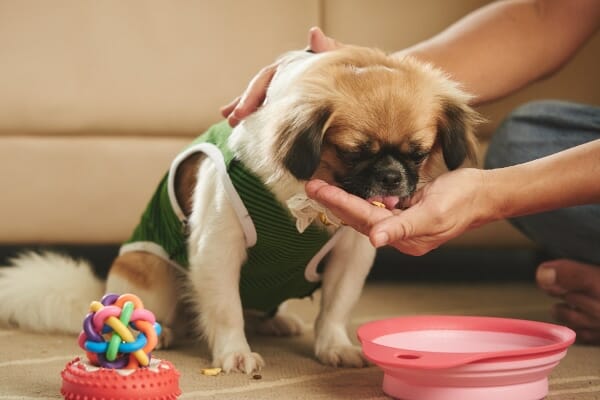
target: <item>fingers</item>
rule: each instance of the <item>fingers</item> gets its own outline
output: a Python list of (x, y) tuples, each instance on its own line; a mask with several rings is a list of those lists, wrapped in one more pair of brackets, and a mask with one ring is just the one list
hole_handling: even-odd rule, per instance
[(402, 218), (391, 218), (382, 221), (375, 225), (370, 234), (371, 241), (375, 247), (381, 247), (394, 242), (400, 241), (409, 235), (408, 231), (410, 230), (405, 223), (404, 214)]
[(579, 342), (600, 344), (600, 319), (597, 313), (598, 307), (597, 300), (582, 295), (579, 299), (570, 298), (565, 300), (568, 302), (555, 304), (552, 309), (552, 315), (557, 322), (569, 327), (575, 331)]
[(237, 98), (227, 105), (221, 108), (221, 113), (228, 121), (231, 127), (235, 127), (239, 122), (258, 109), (258, 108), (265, 100), (267, 89), (277, 69), (277, 64), (272, 64), (260, 70), (258, 74), (252, 79), (242, 96)]
[[(257, 110), (260, 105), (264, 102), (266, 95), (267, 89), (277, 69), (277, 64), (275, 63), (260, 70), (258, 74), (251, 80), (248, 86), (242, 95), (220, 109), (221, 115), (228, 120), (229, 125), (233, 127), (237, 126), (242, 120)], [(309, 30), (309, 47), (313, 52), (318, 53), (336, 49), (344, 45), (327, 36), (318, 27), (314, 27)]]
[(375, 247), (381, 247), (386, 245), (390, 245), (402, 252), (409, 255), (418, 256), (425, 254), (436, 248), (446, 240), (437, 240), (434, 232), (430, 235), (418, 232), (417, 228), (418, 224), (411, 209), (407, 209), (392, 217), (382, 220), (374, 225), (370, 234), (371, 241)]
[(558, 259), (541, 263), (536, 273), (536, 279), (539, 286), (550, 294), (556, 296), (561, 296), (568, 292), (581, 292), (590, 294), (600, 299), (600, 268), (572, 260), (562, 259)]
[(319, 27), (312, 27), (309, 31), (309, 49), (316, 53), (319, 53), (332, 50), (343, 47), (343, 43), (336, 41), (336, 40), (325, 35)]
[(346, 223), (365, 235), (369, 234), (370, 229), (375, 223), (391, 216), (392, 211), (374, 206), (363, 199), (350, 194), (339, 188), (328, 184), (320, 180), (311, 180), (306, 185), (306, 191), (308, 196), (316, 200), (327, 208)]
[(600, 330), (579, 329), (576, 331), (577, 339), (580, 342), (591, 344), (600, 344)]
[(577, 308), (570, 304), (564, 303), (555, 304), (552, 310), (552, 314), (556, 320), (576, 330), (581, 329), (590, 329), (600, 331), (600, 320), (596, 319), (592, 316), (588, 314), (583, 310)]
[(277, 64), (271, 64), (260, 71), (251, 81), (248, 87), (242, 96), (239, 103), (234, 109), (233, 113), (237, 118), (242, 119), (256, 110), (263, 102), (265, 98), (267, 89), (277, 69)]
[(600, 329), (600, 299), (595, 298), (585, 294), (575, 293), (569, 293), (564, 296), (565, 302), (575, 309), (583, 311), (591, 318), (593, 319), (595, 324), (598, 329)]
[(591, 343), (600, 343), (600, 267), (566, 259), (557, 259), (540, 264), (536, 273), (536, 279), (538, 286), (552, 296), (559, 297), (564, 301), (553, 307), (552, 314), (557, 321), (575, 330), (579, 341)]
[(235, 108), (240, 101), (242, 96), (238, 96), (232, 101), (228, 104), (222, 107), (221, 106), (220, 112), (221, 114), (224, 118), (228, 118)]
[(421, 238), (417, 236), (418, 232), (411, 216), (414, 211), (408, 210), (390, 210), (373, 206), (372, 204), (339, 188), (320, 180), (311, 180), (306, 185), (306, 191), (308, 196), (316, 200), (327, 208), (348, 225), (368, 236), (375, 247), (381, 247), (389, 244), (406, 254), (415, 255), (422, 255), (435, 248), (446, 240), (436, 240), (435, 235), (432, 241), (429, 237)]

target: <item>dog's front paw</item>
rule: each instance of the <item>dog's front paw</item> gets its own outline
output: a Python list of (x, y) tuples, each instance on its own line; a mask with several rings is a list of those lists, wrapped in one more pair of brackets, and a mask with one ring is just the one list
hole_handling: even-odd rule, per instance
[(249, 374), (260, 371), (260, 369), (265, 365), (263, 358), (257, 353), (248, 351), (248, 352), (239, 351), (229, 353), (215, 360), (215, 364), (223, 369), (223, 371), (228, 373), (237, 371)]
[(342, 367), (361, 368), (367, 366), (368, 364), (362, 354), (361, 348), (357, 346), (347, 345), (343, 345), (341, 346), (335, 346), (318, 351), (316, 355), (319, 360), (324, 364), (336, 367)]

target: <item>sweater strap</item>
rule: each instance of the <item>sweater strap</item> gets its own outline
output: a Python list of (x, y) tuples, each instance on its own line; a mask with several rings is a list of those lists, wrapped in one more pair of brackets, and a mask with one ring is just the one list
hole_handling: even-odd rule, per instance
[(175, 191), (175, 178), (177, 169), (182, 162), (193, 153), (201, 152), (210, 158), (213, 162), (224, 187), (225, 191), (238, 218), (244, 232), (247, 248), (253, 247), (256, 243), (257, 239), (256, 229), (247, 209), (236, 190), (229, 176), (223, 155), (220, 149), (211, 143), (204, 142), (193, 145), (185, 150), (176, 157), (172, 163), (169, 172), (167, 185), (169, 198), (174, 212), (183, 224), (187, 223), (186, 217), (177, 201)]

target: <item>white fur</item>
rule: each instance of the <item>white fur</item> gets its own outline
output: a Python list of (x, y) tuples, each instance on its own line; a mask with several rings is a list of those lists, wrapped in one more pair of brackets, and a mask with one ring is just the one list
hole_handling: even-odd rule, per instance
[[(260, 369), (264, 364), (262, 357), (250, 349), (244, 330), (244, 316), (238, 289), (241, 267), (247, 257), (243, 231), (210, 160), (205, 160), (199, 170), (190, 224), (191, 233), (189, 241), (190, 281), (193, 286), (195, 295), (193, 300), (199, 319), (198, 324), (212, 352), (213, 364), (222, 368), (227, 372), (235, 370), (251, 373)], [(375, 254), (375, 250), (364, 236), (348, 228), (333, 250), (325, 269), (321, 312), (315, 328), (316, 334), (315, 353), (322, 362), (330, 365), (357, 367), (366, 365), (359, 347), (352, 345), (346, 330), (346, 325), (352, 308), (358, 299)], [(295, 335), (301, 332), (302, 324), (297, 318), (280, 312), (272, 319), (262, 323), (256, 330), (261, 333), (277, 335)], [(288, 176), (281, 179), (293, 179)]]
[[(244, 233), (213, 163), (210, 159), (204, 159), (198, 171), (192, 210), (189, 220), (190, 234), (188, 245), (190, 268), (187, 282), (189, 286), (180, 297), (192, 305), (198, 316), (196, 324), (201, 330), (211, 350), (214, 364), (228, 371), (255, 372), (265, 365), (262, 357), (251, 350), (245, 335), (245, 323), (239, 291), (240, 270), (247, 256)], [(17, 268), (2, 270), (3, 276), (0, 280), (0, 321), (13, 322), (19, 327), (41, 331), (77, 332), (90, 300), (100, 298), (104, 290), (104, 284), (94, 278), (87, 264), (52, 254), (28, 254), (14, 261)], [(358, 299), (375, 254), (367, 238), (349, 228), (340, 228), (345, 230), (332, 251), (324, 270), (321, 309), (315, 325), (315, 354), (323, 363), (336, 366), (360, 367), (366, 365), (359, 348), (353, 345), (345, 328), (352, 308)], [(273, 161), (276, 124), (284, 113), (297, 112), (289, 107), (301, 99), (301, 93), (288, 90), (295, 78), (321, 56), (304, 53), (295, 53), (283, 62), (269, 89), (266, 105), (235, 128), (229, 144), (240, 160), (263, 180), (282, 204), (293, 195), (304, 192), (304, 184)], [(277, 335), (294, 335), (302, 332), (303, 322), (282, 312), (270, 320), (259, 324), (257, 331)], [(123, 279), (110, 279), (108, 289), (117, 288), (121, 292), (136, 289)], [(165, 303), (165, 294), (146, 291), (143, 302)], [(174, 306), (161, 309), (167, 325), (174, 323)], [(181, 292), (175, 279), (160, 284), (170, 287), (169, 293)], [(300, 115), (304, 120), (310, 116)]]
[(336, 366), (357, 367), (365, 366), (366, 363), (362, 357), (360, 348), (351, 344), (346, 328), (352, 309), (360, 297), (364, 283), (374, 259), (375, 251), (367, 237), (349, 228), (341, 228), (345, 231), (332, 250), (323, 274), (322, 293), (320, 312), (315, 323), (315, 353), (319, 360), (325, 364)]
[(246, 258), (246, 248), (243, 230), (212, 164), (209, 160), (204, 160), (198, 174), (197, 184), (194, 193), (193, 211), (189, 219), (191, 232), (188, 245), (190, 266), (189, 277), (195, 292), (193, 303), (199, 316), (198, 324), (205, 337), (212, 352), (213, 364), (221, 367), (226, 371), (238, 370), (249, 373), (260, 369), (265, 364), (259, 355), (251, 351), (244, 333), (244, 320), (239, 289), (239, 281), (241, 266)]
[(82, 321), (88, 310), (90, 301), (101, 297), (104, 292), (104, 283), (94, 276), (90, 266), (87, 262), (52, 253), (37, 254), (30, 251), (12, 260), (13, 267), (0, 268), (0, 323), (30, 331), (47, 332), (80, 333)]
[(270, 84), (264, 106), (244, 120), (234, 129), (229, 141), (230, 147), (244, 163), (248, 169), (252, 170), (266, 185), (281, 203), (285, 204), (287, 200), (296, 194), (304, 192), (304, 182), (299, 181), (273, 162), (273, 153), (276, 149), (274, 143), (278, 136), (276, 130), (278, 123), (285, 114), (291, 112), (302, 93), (290, 91), (296, 79), (308, 68), (319, 59), (320, 55), (316, 55), (305, 52), (290, 52), (284, 56), (278, 69)]
[[(213, 364), (222, 368), (227, 372), (237, 370), (248, 374), (258, 370), (265, 364), (262, 357), (250, 349), (244, 330), (244, 314), (238, 289), (241, 268), (246, 258), (246, 251), (243, 230), (210, 161), (205, 159), (199, 171), (190, 223), (191, 233), (189, 241), (190, 282), (193, 286), (195, 295), (192, 301), (199, 316), (198, 324), (212, 352)], [(345, 227), (345, 232), (334, 248), (325, 268), (321, 309), (315, 328), (316, 336), (315, 353), (323, 363), (336, 366), (359, 367), (366, 365), (359, 347), (352, 345), (346, 329), (350, 311), (358, 299), (375, 254), (375, 250), (364, 235)], [(302, 331), (302, 323), (293, 316), (278, 313), (274, 318), (257, 327), (257, 332), (275, 335), (295, 335)]]
[[(265, 364), (262, 357), (251, 350), (244, 332), (244, 317), (238, 289), (241, 269), (246, 257), (243, 232), (211, 165), (205, 160), (200, 169), (195, 190), (193, 212), (190, 218), (191, 237), (189, 242), (190, 280), (196, 292), (196, 308), (200, 317), (199, 323), (212, 351), (213, 363), (226, 371), (237, 370), (248, 373), (258, 370)], [(360, 367), (366, 365), (359, 348), (352, 345), (346, 327), (350, 312), (359, 297), (376, 252), (366, 237), (348, 228), (333, 250), (325, 269), (321, 311), (317, 320), (315, 350), (317, 357), (324, 363), (336, 366)], [(277, 113), (292, 94), (284, 89), (313, 61), (305, 54), (295, 54), (291, 62), (283, 64), (270, 86), (268, 104), (240, 124), (234, 131), (230, 140), (230, 146), (247, 167), (256, 173), (266, 184), (282, 204), (295, 194), (304, 192), (304, 183), (273, 163), (273, 142), (276, 136), (274, 121), (278, 120)], [(279, 313), (272, 321), (259, 326), (258, 331), (289, 335), (299, 333), (302, 327), (296, 318)], [(276, 107), (270, 107), (269, 101), (274, 96), (278, 103)]]

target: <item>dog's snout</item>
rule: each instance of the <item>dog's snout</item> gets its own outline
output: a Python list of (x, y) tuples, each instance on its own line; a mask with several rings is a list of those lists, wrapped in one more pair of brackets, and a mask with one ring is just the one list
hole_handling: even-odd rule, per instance
[(398, 171), (391, 171), (383, 171), (377, 175), (377, 179), (382, 186), (389, 188), (394, 188), (399, 186), (402, 180), (402, 174)]

